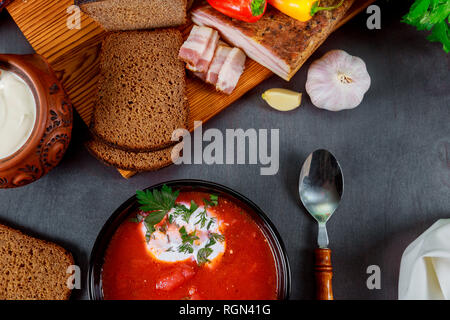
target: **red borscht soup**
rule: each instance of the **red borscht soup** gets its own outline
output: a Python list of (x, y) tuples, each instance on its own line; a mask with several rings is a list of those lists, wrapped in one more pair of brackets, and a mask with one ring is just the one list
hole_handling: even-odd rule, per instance
[(186, 191), (175, 191), (164, 185), (161, 190), (138, 192), (137, 197), (141, 206), (139, 211), (120, 225), (111, 240), (104, 259), (102, 278), (104, 299), (122, 300), (135, 299), (139, 300), (172, 299), (205, 300), (241, 300), (277, 299), (277, 270), (272, 250), (265, 236), (247, 211), (228, 198), (202, 192)]

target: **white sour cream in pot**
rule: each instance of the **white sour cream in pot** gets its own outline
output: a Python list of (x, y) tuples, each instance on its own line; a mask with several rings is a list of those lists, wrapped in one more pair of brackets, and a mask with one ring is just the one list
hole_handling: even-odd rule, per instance
[(24, 80), (12, 72), (0, 69), (0, 159), (8, 157), (20, 149), (28, 140), (34, 128), (36, 120), (36, 103), (33, 94), (31, 90)]

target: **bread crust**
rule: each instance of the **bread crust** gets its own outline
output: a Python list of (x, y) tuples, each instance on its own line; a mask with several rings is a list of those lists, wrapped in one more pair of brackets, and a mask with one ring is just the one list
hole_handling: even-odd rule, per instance
[(83, 12), (99, 23), (102, 28), (108, 31), (133, 30), (174, 27), (182, 25), (187, 22), (187, 0), (129, 0), (125, 1), (121, 0), (74, 0), (75, 5), (79, 6)]
[[(117, 169), (128, 170), (139, 172), (155, 171), (171, 165), (172, 163), (171, 152), (175, 146), (171, 146), (162, 150), (140, 153), (125, 151), (118, 149), (112, 147), (95, 138), (94, 138), (86, 142), (86, 147), (92, 156), (93, 156), (106, 165)], [(130, 166), (123, 165), (118, 161), (113, 161), (111, 157), (107, 157), (98, 150), (99, 147), (103, 149), (103, 153), (107, 152), (110, 153), (116, 153), (116, 157), (125, 157), (130, 159), (134, 159), (134, 161), (130, 161)], [(151, 163), (149, 159), (147, 159), (147, 165), (136, 165), (138, 163), (146, 160), (138, 159), (140, 157), (162, 157), (162, 160)]]
[[(30, 250), (44, 247), (53, 249), (51, 250), (56, 252), (63, 258), (60, 260), (65, 260), (67, 267), (75, 264), (72, 254), (67, 250), (60, 246), (52, 242), (34, 237), (26, 234), (21, 231), (2, 224), (0, 224), (0, 241), (2, 234), (9, 234), (9, 241), (13, 241), (15, 237), (16, 238), (21, 239), (21, 244), (22, 246), (32, 242), (35, 244), (31, 247), (30, 245)], [(66, 285), (66, 283), (63, 284), (64, 291), (59, 295), (57, 299), (53, 296), (47, 295), (44, 300), (67, 300), (70, 298), (72, 291)], [(20, 291), (16, 294), (16, 298), (11, 296), (5, 298), (10, 299), (23, 299), (21, 298), (34, 300), (35, 298), (31, 297), (29, 292), (21, 292)], [(2, 285), (7, 285), (7, 283), (3, 281), (0, 281), (0, 290), (2, 287)], [(0, 266), (5, 262), (0, 255)], [(41, 283), (36, 283), (35, 286), (37, 288), (41, 285), (46, 285)], [(21, 256), (22, 260), (25, 256)], [(13, 288), (16, 290), (19, 288)], [(0, 244), (0, 249), (2, 247)]]

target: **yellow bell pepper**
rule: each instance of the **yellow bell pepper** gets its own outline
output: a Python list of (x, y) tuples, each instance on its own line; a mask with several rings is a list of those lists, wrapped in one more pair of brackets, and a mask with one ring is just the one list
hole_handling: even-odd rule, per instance
[(320, 11), (328, 10), (332, 10), (337, 8), (342, 5), (344, 0), (341, 0), (339, 4), (331, 7), (320, 7), (319, 4), (320, 0), (269, 0), (268, 2), (273, 6), (285, 14), (293, 18), (304, 22), (310, 20), (314, 14)]

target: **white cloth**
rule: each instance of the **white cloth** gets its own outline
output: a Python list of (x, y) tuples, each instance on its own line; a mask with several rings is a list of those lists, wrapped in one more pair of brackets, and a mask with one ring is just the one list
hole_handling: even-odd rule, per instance
[(423, 300), (450, 299), (450, 219), (439, 220), (408, 246), (403, 254), (401, 261), (398, 292), (400, 300)]

